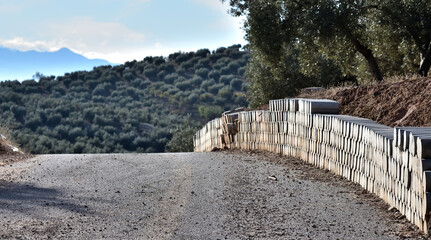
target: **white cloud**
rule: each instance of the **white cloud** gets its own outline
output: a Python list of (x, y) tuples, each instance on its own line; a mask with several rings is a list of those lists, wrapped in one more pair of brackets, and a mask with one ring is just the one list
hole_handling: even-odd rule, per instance
[(16, 37), (8, 39), (0, 39), (0, 45), (5, 47), (17, 49), (23, 51), (31, 50), (46, 51), (55, 51), (63, 47), (66, 47), (74, 51), (87, 57), (98, 56), (108, 56), (107, 60), (115, 63), (123, 61), (126, 57), (121, 57), (121, 52), (129, 52), (133, 49), (140, 47), (146, 43), (146, 38), (145, 34), (134, 31), (119, 23), (113, 22), (97, 22), (88, 17), (77, 17), (61, 23), (47, 23), (43, 24), (38, 35), (40, 39), (20, 37)]
[(155, 48), (161, 49), (163, 47), (161, 43), (160, 42), (156, 42), (155, 44)]
[(227, 0), (223, 3), (219, 0), (192, 0), (192, 1), (202, 5), (204, 5), (214, 10), (222, 13), (222, 16), (218, 19), (214, 20), (209, 27), (215, 31), (226, 30), (234, 34), (229, 37), (243, 45), (247, 43), (244, 39), (243, 41), (244, 31), (239, 30), (242, 29), (245, 18), (244, 16), (238, 17), (234, 17), (229, 14), (228, 11), (230, 7), (229, 4), (229, 0)]
[[(227, 3), (222, 3), (218, 0), (188, 0), (200, 5), (208, 10), (218, 12), (217, 17), (212, 19), (207, 28), (214, 32), (220, 32), (225, 35), (222, 40), (218, 39), (208, 40), (204, 42), (198, 41), (186, 41), (149, 32), (151, 28), (146, 32), (138, 31), (119, 22), (118, 15), (125, 11), (128, 17), (133, 10), (139, 11), (149, 2), (154, 0), (127, 0), (123, 6), (118, 8), (117, 13), (107, 12), (110, 17), (105, 18), (100, 16), (88, 17), (83, 16), (68, 18), (64, 15), (61, 19), (55, 16), (42, 19), (34, 19), (18, 28), (11, 28), (0, 36), (0, 46), (17, 49), (23, 51), (33, 50), (42, 51), (55, 51), (64, 47), (90, 58), (102, 58), (114, 63), (120, 63), (135, 59), (139, 60), (147, 56), (165, 56), (177, 51), (195, 51), (201, 48), (215, 48), (225, 45), (238, 43), (242, 37), (240, 29), (241, 25), (238, 18), (234, 18), (227, 13), (229, 7)], [(118, 2), (121, 0), (110, 0), (110, 2)], [(30, 6), (22, 6), (27, 10)], [(17, 12), (20, 8), (13, 7)], [(53, 0), (38, 0), (49, 2)], [(97, 0), (103, 4), (103, 0)], [(144, 26), (149, 22), (143, 22)]]
[(22, 51), (36, 50), (39, 51), (54, 51), (60, 48), (61, 47), (61, 43), (55, 41), (41, 41), (43, 40), (33, 41), (27, 40), (21, 37), (15, 37), (15, 38), (3, 40), (0, 40), (0, 45), (4, 47), (21, 50)]
[(231, 17), (229, 18), (222, 18), (217, 21), (213, 22), (210, 27), (212, 29), (218, 32), (222, 31), (227, 33), (225, 37), (230, 42), (237, 44), (246, 45), (247, 43), (248, 42), (244, 39), (245, 33), (243, 29), (243, 26), (244, 18)]
[(214, 29), (219, 29), (217, 30), (224, 29), (230, 29), (234, 30), (241, 29), (243, 26), (243, 22), (245, 21), (245, 17), (244, 16), (238, 17), (234, 17), (226, 16), (228, 17), (221, 18), (216, 21), (212, 23), (211, 27)]
[(145, 43), (145, 35), (142, 33), (136, 32), (117, 22), (97, 22), (88, 17), (76, 17), (64, 23), (49, 23), (48, 25), (49, 31), (48, 36), (52, 38), (60, 38), (72, 45), (78, 45), (80, 49), (87, 50), (105, 51), (110, 47), (114, 46), (117, 47), (121, 45), (133, 45)]
[[(178, 49), (168, 48), (170, 47), (164, 47), (161, 43), (157, 42), (152, 45), (148, 46), (142, 46), (133, 48), (125, 49), (121, 51), (116, 51), (107, 53), (97, 52), (91, 52), (81, 53), (86, 57), (94, 59), (94, 58), (105, 59), (109, 60), (113, 63), (123, 63), (126, 61), (137, 60), (141, 60), (147, 56), (167, 56), (172, 53), (178, 51)], [(190, 49), (189, 51), (193, 51), (196, 49)]]

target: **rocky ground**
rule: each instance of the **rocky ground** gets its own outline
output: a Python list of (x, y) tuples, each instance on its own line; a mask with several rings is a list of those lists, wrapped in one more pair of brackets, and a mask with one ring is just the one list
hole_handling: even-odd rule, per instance
[(12, 150), (9, 144), (9, 147), (6, 142), (2, 139), (0, 139), (0, 167), (12, 164), (16, 162), (22, 161), (32, 157), (32, 155), (31, 154), (27, 154), (20, 151), (17, 152)]
[[(288, 158), (272, 153), (258, 151), (254, 152), (248, 152), (240, 150), (235, 150), (230, 154), (241, 154), (255, 156), (266, 162), (273, 163), (283, 166), (291, 172), (297, 173), (300, 181), (310, 181), (320, 185), (322, 191), (326, 191), (326, 187), (333, 187), (337, 189), (335, 196), (341, 195), (352, 197), (357, 205), (351, 209), (346, 209), (346, 215), (353, 219), (361, 215), (361, 211), (356, 211), (361, 208), (364, 204), (373, 208), (382, 221), (388, 228), (378, 234), (374, 235), (365, 236), (365, 239), (383, 239), (383, 236), (389, 236), (394, 239), (429, 239), (429, 237), (420, 232), (417, 227), (410, 223), (398, 210), (391, 208), (382, 200), (377, 196), (364, 190), (360, 185), (353, 183), (342, 177), (333, 174), (326, 170), (319, 169), (312, 165), (306, 163), (299, 159), (293, 158)], [(322, 205), (326, 209), (321, 212), (324, 216), (324, 222), (329, 221), (333, 216), (334, 209), (331, 209), (331, 200), (326, 204), (324, 203), (325, 199), (321, 198), (318, 205)], [(361, 226), (353, 224), (346, 219), (344, 227), (350, 229)], [(364, 223), (363, 227), (373, 229), (373, 221), (371, 217), (368, 222)], [(352, 236), (346, 236), (339, 239), (357, 239)], [(335, 239), (328, 235), (326, 238), (309, 238), (312, 239)], [(312, 226), (309, 232), (318, 231), (322, 231), (321, 229), (317, 230)], [(306, 204), (307, 201), (303, 202), (299, 201), (296, 205)], [(335, 212), (342, 209), (335, 208)], [(327, 194), (331, 197), (331, 192)], [(306, 217), (310, 213), (305, 213)]]

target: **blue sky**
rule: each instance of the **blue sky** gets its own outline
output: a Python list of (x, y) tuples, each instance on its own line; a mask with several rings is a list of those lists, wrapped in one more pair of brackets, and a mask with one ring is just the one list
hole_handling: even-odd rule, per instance
[(66, 47), (89, 58), (102, 58), (114, 63), (122, 63), (133, 59), (142, 60), (145, 56), (156, 55), (166, 55), (178, 51), (195, 51), (202, 48), (208, 48), (212, 50), (222, 46), (228, 46), (239, 43), (245, 45), (244, 34), (241, 29), (242, 19), (232, 17), (227, 13), (228, 3), (221, 4), (220, 0), (72, 0), (0, 0), (0, 46), (21, 50), (54, 51)]

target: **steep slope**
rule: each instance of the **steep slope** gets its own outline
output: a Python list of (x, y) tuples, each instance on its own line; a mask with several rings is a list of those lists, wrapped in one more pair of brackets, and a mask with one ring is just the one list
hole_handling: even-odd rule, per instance
[(431, 104), (431, 78), (414, 78), (412, 79), (405, 79), (401, 81), (377, 84), (354, 87), (335, 88), (311, 91), (305, 91), (298, 97), (309, 98), (323, 98), (336, 100), (341, 104), (341, 114), (358, 116), (371, 119), (388, 126), (431, 126), (431, 111), (428, 109)]
[[(234, 45), (228, 48), (222, 47), (212, 52), (206, 49), (185, 53), (181, 52), (173, 53), (166, 58), (160, 57), (147, 57), (142, 61), (127, 62), (122, 65), (97, 67), (90, 71), (73, 72), (57, 77), (42, 77), (39, 81), (31, 80), (21, 82), (15, 81), (0, 82), (0, 124), (11, 130), (11, 137), (25, 150), (32, 153), (103, 153), (126, 152), (165, 152), (167, 145), (175, 134), (182, 134), (178, 129), (197, 127), (226, 110), (247, 105), (245, 94), (247, 85), (244, 81), (245, 66), (249, 57), (249, 53), (240, 49), (241, 45)], [(187, 139), (180, 137), (174, 139)]]

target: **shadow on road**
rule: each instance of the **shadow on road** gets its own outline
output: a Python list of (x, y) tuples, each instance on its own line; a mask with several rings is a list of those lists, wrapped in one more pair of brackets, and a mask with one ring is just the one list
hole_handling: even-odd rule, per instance
[(16, 211), (27, 214), (39, 212), (41, 208), (55, 208), (80, 213), (91, 213), (86, 206), (82, 206), (78, 204), (71, 202), (69, 198), (65, 198), (62, 194), (62, 192), (51, 188), (42, 188), (30, 185), (31, 184), (22, 184), (0, 180), (0, 210), (5, 210)]

